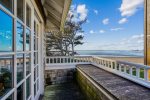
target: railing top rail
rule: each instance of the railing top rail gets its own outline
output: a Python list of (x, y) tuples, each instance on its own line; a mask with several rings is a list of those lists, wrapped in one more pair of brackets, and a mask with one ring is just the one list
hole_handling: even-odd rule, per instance
[(93, 57), (91, 56), (48, 56), (45, 58), (69, 58), (82, 57), (82, 58), (85, 57)]
[(77, 58), (75, 57), (82, 58), (95, 58), (99, 60), (109, 61), (118, 63), (119, 64), (126, 65), (127, 66), (139, 68), (150, 69), (150, 66), (139, 64), (131, 62), (124, 61), (114, 60), (108, 58), (104, 58), (95, 56), (48, 56), (45, 58)]
[(121, 64), (130, 66), (138, 68), (150, 69), (150, 66), (139, 64), (131, 62), (121, 61), (115, 61), (119, 64)]

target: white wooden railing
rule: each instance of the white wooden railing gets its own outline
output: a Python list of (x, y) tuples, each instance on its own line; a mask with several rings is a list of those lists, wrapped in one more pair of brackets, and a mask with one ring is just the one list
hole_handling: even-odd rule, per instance
[(48, 67), (50, 65), (59, 65), (66, 64), (64, 65), (71, 64), (92, 64), (105, 70), (112, 73), (120, 76), (124, 78), (128, 79), (137, 83), (146, 87), (150, 88), (150, 66), (149, 66), (138, 64), (122, 61), (118, 61), (104, 58), (89, 56), (70, 56), (72, 57), (66, 56), (62, 56), (64, 57), (47, 57), (46, 60), (46, 66)]
[(72, 64), (90, 64), (92, 61), (92, 57), (90, 56), (55, 56), (53, 57), (47, 57), (46, 60), (46, 64), (49, 65), (57, 65), (62, 64), (60, 65), (65, 64), (63, 65)]

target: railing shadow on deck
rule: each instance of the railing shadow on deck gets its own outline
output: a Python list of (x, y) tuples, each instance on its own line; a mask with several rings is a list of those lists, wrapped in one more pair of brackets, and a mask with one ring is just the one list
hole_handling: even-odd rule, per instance
[(148, 88), (150, 88), (150, 66), (143, 65), (139, 64), (131, 63), (132, 62), (118, 61), (104, 58), (89, 56), (55, 56), (53, 57), (46, 57), (46, 68), (48, 68), (56, 66), (72, 66), (70, 65), (75, 66), (78, 64), (91, 64), (96, 66), (111, 73), (115, 74), (132, 81), (137, 83)]

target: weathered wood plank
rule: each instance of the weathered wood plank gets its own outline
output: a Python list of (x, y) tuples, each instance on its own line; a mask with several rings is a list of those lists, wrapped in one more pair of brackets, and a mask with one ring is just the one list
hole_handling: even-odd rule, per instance
[(146, 88), (128, 80), (121, 77), (113, 74), (106, 71), (104, 71), (104, 70), (92, 65), (77, 65), (77, 69), (78, 68), (86, 74), (91, 78), (98, 83), (98, 85), (102, 86), (103, 87), (109, 92), (113, 95), (120, 100), (150, 100), (150, 89)]

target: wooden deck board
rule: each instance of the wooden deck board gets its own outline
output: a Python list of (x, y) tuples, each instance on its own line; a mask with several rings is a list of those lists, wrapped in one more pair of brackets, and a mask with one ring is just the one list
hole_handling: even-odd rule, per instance
[(77, 65), (77, 69), (78, 68), (86, 74), (92, 79), (98, 83), (98, 85), (102, 86), (103, 87), (109, 92), (117, 98), (121, 100), (150, 100), (150, 89), (144, 87), (136, 83), (130, 81), (121, 77), (106, 71), (102, 69), (92, 65)]

